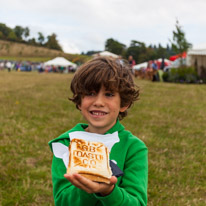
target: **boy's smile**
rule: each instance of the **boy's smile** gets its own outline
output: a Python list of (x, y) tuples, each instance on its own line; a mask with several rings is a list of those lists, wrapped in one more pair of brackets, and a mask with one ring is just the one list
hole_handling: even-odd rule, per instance
[(107, 112), (100, 111), (98, 110), (93, 110), (95, 111), (90, 111), (91, 114), (98, 117), (99, 116), (103, 116), (107, 114)]
[(120, 107), (120, 103), (121, 101), (119, 93), (117, 92), (106, 91), (104, 87), (101, 87), (100, 91), (97, 94), (95, 91), (90, 93), (90, 94), (84, 96), (81, 101), (81, 105), (79, 106), (79, 110), (80, 108), (82, 114), (88, 123), (88, 127), (86, 130), (89, 132), (103, 134), (109, 130), (116, 122), (119, 112), (123, 112), (128, 108), (126, 107)]

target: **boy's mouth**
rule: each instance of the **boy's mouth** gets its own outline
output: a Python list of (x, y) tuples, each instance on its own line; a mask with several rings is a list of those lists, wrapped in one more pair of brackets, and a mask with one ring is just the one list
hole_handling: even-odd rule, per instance
[(103, 116), (107, 114), (107, 112), (99, 111), (90, 111), (91, 114), (97, 116)]

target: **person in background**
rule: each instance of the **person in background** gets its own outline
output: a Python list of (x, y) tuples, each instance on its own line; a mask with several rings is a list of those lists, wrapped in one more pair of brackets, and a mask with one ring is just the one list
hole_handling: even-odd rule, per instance
[(134, 67), (136, 63), (135, 60), (134, 60), (132, 55), (131, 54), (128, 58), (128, 63), (129, 61), (130, 68), (132, 72), (132, 74), (134, 74), (134, 70), (133, 67)]
[(153, 59), (152, 64), (153, 73), (153, 77), (152, 81), (159, 81), (158, 72), (158, 68), (157, 64)]
[(162, 61), (160, 67), (161, 70), (164, 70), (165, 64), (164, 58), (163, 56)]

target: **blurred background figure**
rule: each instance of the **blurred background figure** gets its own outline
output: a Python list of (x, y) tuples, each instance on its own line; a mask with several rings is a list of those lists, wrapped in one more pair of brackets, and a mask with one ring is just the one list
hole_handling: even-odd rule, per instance
[(136, 63), (135, 60), (134, 60), (132, 55), (130, 55), (128, 59), (129, 64), (132, 68)]
[(9, 73), (11, 70), (12, 65), (10, 61), (9, 60), (6, 64), (6, 69), (7, 67)]
[(160, 67), (161, 70), (164, 70), (165, 64), (165, 60), (163, 56), (162, 61)]
[(131, 54), (128, 58), (128, 60), (132, 73), (133, 74), (134, 74), (134, 70), (133, 67), (134, 67), (136, 63), (135, 60), (134, 60), (132, 55)]

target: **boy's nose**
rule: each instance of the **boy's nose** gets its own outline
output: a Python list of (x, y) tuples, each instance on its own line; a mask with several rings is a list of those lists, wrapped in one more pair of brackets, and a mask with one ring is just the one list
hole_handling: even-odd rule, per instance
[(94, 104), (94, 105), (99, 107), (104, 106), (104, 101), (102, 95), (98, 94), (95, 99)]

